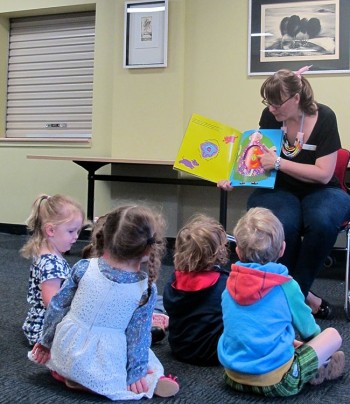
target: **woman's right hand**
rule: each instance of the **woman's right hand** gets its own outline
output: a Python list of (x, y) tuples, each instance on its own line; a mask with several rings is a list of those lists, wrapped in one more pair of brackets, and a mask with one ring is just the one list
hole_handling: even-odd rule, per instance
[(231, 191), (233, 188), (229, 180), (221, 180), (217, 183), (217, 187), (222, 189), (226, 191)]

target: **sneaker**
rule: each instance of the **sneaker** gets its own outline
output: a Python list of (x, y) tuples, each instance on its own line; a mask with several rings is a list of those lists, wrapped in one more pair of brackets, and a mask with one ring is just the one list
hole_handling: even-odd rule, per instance
[(74, 381), (67, 379), (65, 379), (65, 383), (66, 387), (71, 388), (69, 389), (76, 390), (82, 392), (94, 393), (93, 391), (78, 383)]
[(156, 343), (160, 342), (166, 337), (166, 333), (164, 329), (160, 327), (154, 326), (153, 327), (152, 325), (151, 330), (152, 345)]
[(325, 364), (320, 367), (316, 375), (309, 383), (313, 385), (318, 385), (322, 383), (327, 380), (333, 380), (341, 376), (343, 373), (345, 365), (345, 356), (343, 351), (337, 351), (331, 356), (329, 361)]
[(161, 376), (159, 379), (155, 389), (154, 394), (157, 396), (166, 398), (167, 397), (171, 397), (177, 394), (179, 390), (179, 385), (177, 381), (177, 378), (172, 376), (173, 375), (170, 375), (166, 376)]
[(52, 377), (56, 380), (60, 382), (66, 383), (64, 382), (66, 382), (66, 378), (62, 376), (58, 373), (57, 372), (52, 370), (51, 373)]
[(165, 330), (168, 328), (169, 324), (169, 316), (166, 315), (162, 313), (153, 313), (152, 318), (152, 326), (159, 327), (163, 328)]

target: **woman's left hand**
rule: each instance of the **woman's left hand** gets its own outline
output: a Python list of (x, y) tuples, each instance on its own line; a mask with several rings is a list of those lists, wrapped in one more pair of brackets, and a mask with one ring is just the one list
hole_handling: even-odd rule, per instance
[(217, 183), (217, 187), (222, 189), (226, 191), (230, 191), (234, 188), (231, 185), (229, 180), (221, 180)]

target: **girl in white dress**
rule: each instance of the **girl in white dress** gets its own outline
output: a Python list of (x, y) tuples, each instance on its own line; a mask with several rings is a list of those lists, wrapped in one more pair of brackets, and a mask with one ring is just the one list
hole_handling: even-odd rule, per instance
[[(32, 359), (39, 364), (46, 364), (55, 378), (65, 383), (68, 387), (88, 390), (105, 396), (112, 400), (135, 400), (155, 395), (166, 397), (175, 395), (180, 388), (174, 377), (165, 377), (163, 367), (150, 348), (152, 315), (157, 296), (157, 291), (155, 283), (165, 249), (164, 228), (164, 219), (147, 207), (137, 206), (122, 206), (108, 214), (104, 225), (97, 237), (99, 241), (97, 248), (104, 249), (101, 258), (82, 259), (73, 267), (71, 275), (64, 284), (61, 290), (52, 300), (48, 308), (42, 336), (31, 352)], [(142, 262), (147, 262), (148, 275), (141, 268)]]

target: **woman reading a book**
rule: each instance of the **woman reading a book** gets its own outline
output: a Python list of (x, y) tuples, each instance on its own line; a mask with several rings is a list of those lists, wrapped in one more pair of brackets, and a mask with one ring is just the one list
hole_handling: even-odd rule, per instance
[[(309, 69), (309, 65), (296, 72), (285, 69), (279, 70), (265, 81), (261, 88), (262, 103), (266, 106), (262, 113), (259, 124), (262, 129), (282, 128), (284, 135), (281, 156), (277, 156), (275, 152), (266, 148), (264, 154), (258, 157), (264, 169), (277, 171), (275, 189), (255, 189), (247, 201), (247, 208), (260, 207), (270, 208), (283, 224), (286, 238), (286, 251), (280, 262), (288, 267), (290, 273), (299, 284), (308, 304), (316, 318), (330, 318), (332, 310), (330, 304), (310, 291), (313, 281), (321, 269), (337, 238), (342, 223), (350, 218), (350, 196), (342, 190), (334, 174), (338, 150), (341, 146), (335, 113), (327, 106), (316, 102), (311, 85), (302, 74)], [(218, 187), (228, 190), (233, 189), (228, 180), (218, 182)]]

